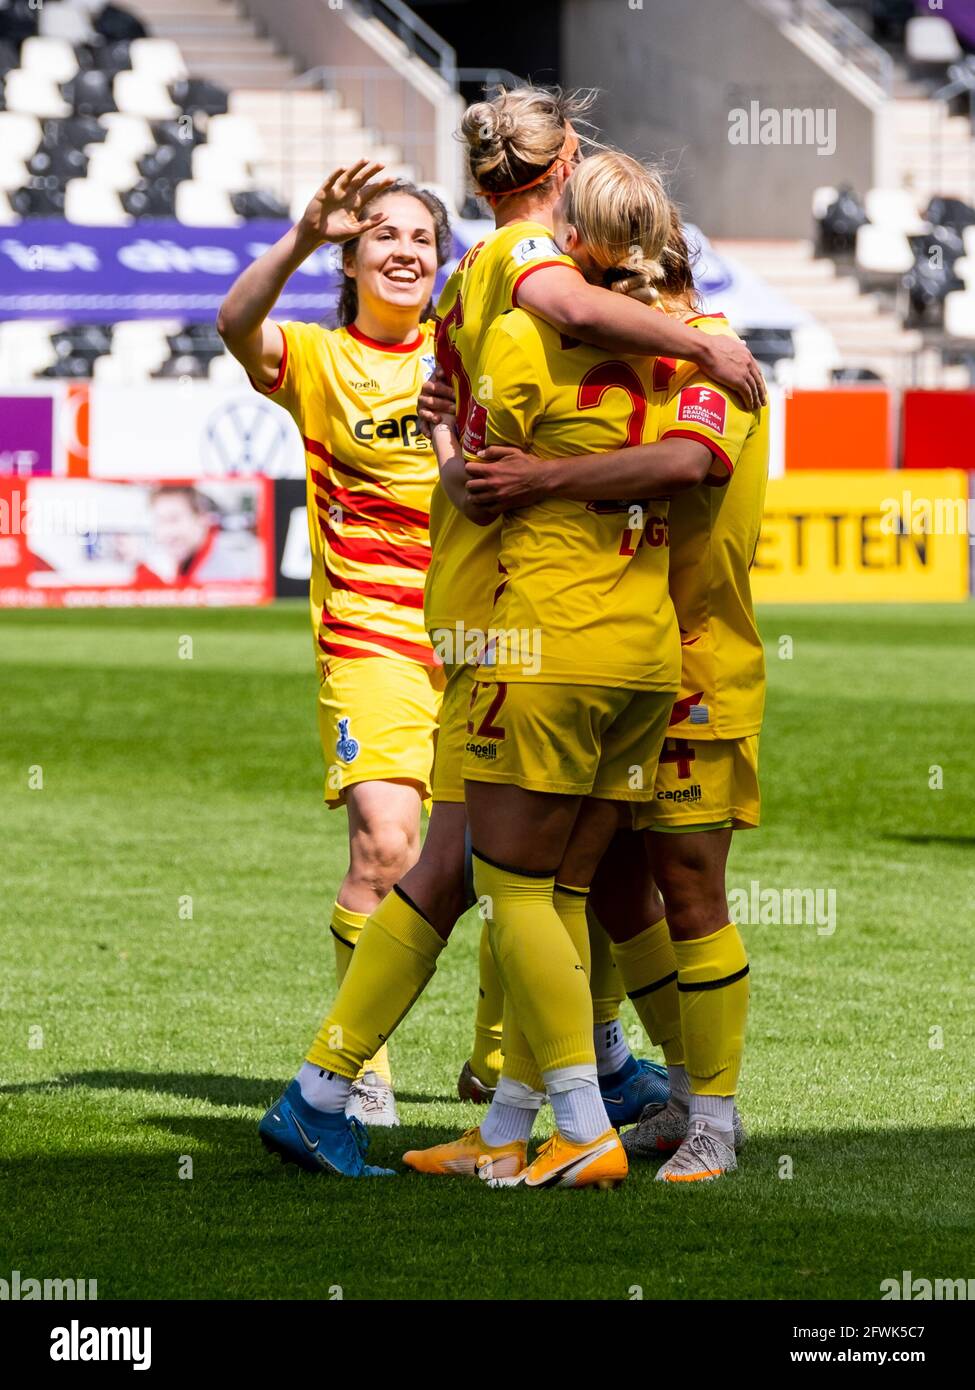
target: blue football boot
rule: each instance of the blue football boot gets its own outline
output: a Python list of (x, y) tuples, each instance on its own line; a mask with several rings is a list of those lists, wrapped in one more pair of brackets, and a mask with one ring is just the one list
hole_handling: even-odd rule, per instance
[(394, 1170), (367, 1165), (363, 1158), (370, 1142), (365, 1126), (356, 1118), (348, 1118), (342, 1113), (328, 1113), (315, 1109), (303, 1099), (297, 1081), (293, 1079), (283, 1095), (264, 1115), (258, 1129), (262, 1143), (270, 1153), (278, 1155), (283, 1164), (292, 1163), (310, 1172), (333, 1173), (350, 1177), (376, 1177), (395, 1176)]
[(670, 1095), (667, 1066), (631, 1056), (617, 1072), (599, 1078), (600, 1088), (607, 1115), (612, 1126), (618, 1130), (623, 1126), (636, 1123), (646, 1105), (666, 1105)]

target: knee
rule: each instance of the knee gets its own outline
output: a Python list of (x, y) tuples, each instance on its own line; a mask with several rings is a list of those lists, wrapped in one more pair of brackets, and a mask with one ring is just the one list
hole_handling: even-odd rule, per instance
[(395, 822), (386, 821), (373, 824), (359, 831), (353, 838), (351, 844), (350, 869), (353, 876), (368, 885), (379, 894), (385, 894), (409, 868), (415, 859), (417, 847), (415, 839), (405, 827)]

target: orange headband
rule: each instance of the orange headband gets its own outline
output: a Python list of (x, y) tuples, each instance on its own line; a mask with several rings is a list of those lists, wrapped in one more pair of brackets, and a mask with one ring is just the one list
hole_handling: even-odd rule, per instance
[(559, 163), (564, 161), (565, 152), (569, 142), (569, 135), (567, 132), (559, 153), (547, 169), (537, 177), (517, 187), (497, 193), (489, 193), (482, 189), (481, 192), (491, 206), (495, 207), (501, 199), (530, 189), (545, 181), (551, 174)]

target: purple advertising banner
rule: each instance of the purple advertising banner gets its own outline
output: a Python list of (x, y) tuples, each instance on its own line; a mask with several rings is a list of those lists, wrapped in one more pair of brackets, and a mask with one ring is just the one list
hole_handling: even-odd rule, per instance
[[(230, 284), (242, 270), (285, 233), (290, 223), (255, 221), (231, 228), (197, 228), (170, 221), (143, 222), (124, 227), (87, 227), (54, 220), (34, 220), (0, 228), (0, 318), (46, 318), (86, 322), (106, 322), (135, 318), (176, 318), (200, 322), (213, 320)], [(276, 306), (276, 316), (308, 321), (329, 320), (334, 308), (339, 277), (337, 248), (325, 246), (308, 258), (291, 279)], [(465, 248), (455, 237), (455, 255), (462, 255)]]
[(939, 17), (948, 20), (954, 28), (959, 39), (970, 47), (975, 48), (975, 3), (971, 0), (942, 0), (936, 5), (929, 4), (929, 0), (914, 0), (918, 15)]
[(0, 396), (0, 475), (23, 477), (52, 474), (53, 441), (53, 398), (49, 395), (32, 396)]

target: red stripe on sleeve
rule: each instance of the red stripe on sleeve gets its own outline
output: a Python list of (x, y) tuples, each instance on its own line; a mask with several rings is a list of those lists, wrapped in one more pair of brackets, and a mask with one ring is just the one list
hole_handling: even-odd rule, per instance
[(526, 267), (517, 278), (512, 288), (512, 303), (516, 308), (518, 304), (518, 289), (527, 277), (540, 269), (555, 266), (576, 270), (581, 275), (581, 271), (577, 266), (567, 264), (564, 260), (549, 259), (539, 261)]
[(734, 465), (725, 451), (709, 437), (690, 429), (681, 428), (667, 429), (661, 437), (661, 442), (668, 438), (686, 438), (705, 445), (718, 460), (725, 466), (729, 479), (734, 471)]

